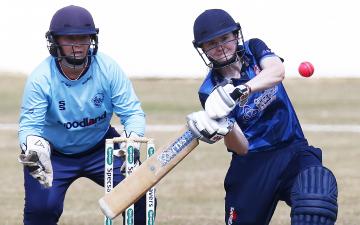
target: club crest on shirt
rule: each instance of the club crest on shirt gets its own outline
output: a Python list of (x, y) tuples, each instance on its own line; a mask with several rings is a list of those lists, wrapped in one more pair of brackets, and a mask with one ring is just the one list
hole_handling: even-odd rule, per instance
[(245, 121), (249, 121), (250, 119), (255, 117), (259, 112), (259, 110), (257, 109), (252, 108), (248, 105), (246, 105), (243, 107), (243, 111), (244, 113), (243, 118)]
[(254, 100), (254, 102), (258, 109), (262, 111), (272, 102), (276, 99), (276, 94), (278, 91), (278, 87), (276, 86), (273, 87), (268, 89), (264, 91), (262, 95)]
[(92, 102), (95, 106), (95, 107), (99, 108), (102, 104), (102, 103), (104, 100), (104, 94), (102, 93), (98, 93), (92, 98)]
[(279, 87), (275, 86), (273, 87), (268, 89), (264, 91), (263, 92), (259, 97), (255, 98), (253, 102), (255, 104), (247, 104), (243, 106), (243, 120), (246, 121), (246, 122), (255, 117), (269, 106), (276, 98), (276, 93), (278, 92), (278, 88)]

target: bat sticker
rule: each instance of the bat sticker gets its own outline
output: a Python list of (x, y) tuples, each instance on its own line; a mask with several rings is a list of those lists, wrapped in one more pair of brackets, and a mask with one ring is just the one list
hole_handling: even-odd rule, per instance
[(187, 130), (186, 132), (171, 145), (156, 158), (160, 161), (162, 167), (166, 166), (177, 154), (195, 138), (193, 134), (190, 130)]

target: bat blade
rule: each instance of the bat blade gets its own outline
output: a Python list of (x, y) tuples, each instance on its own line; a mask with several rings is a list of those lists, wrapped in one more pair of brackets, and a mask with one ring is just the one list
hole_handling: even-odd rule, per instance
[(112, 219), (114, 218), (123, 212), (131, 205), (141, 198), (147, 191), (157, 183), (181, 161), (199, 144), (197, 137), (185, 126), (179, 135), (165, 147), (158, 150), (149, 158), (133, 171), (131, 175), (127, 177), (121, 182), (110, 192), (106, 194), (99, 200), (99, 204), (102, 211), (108, 218)]

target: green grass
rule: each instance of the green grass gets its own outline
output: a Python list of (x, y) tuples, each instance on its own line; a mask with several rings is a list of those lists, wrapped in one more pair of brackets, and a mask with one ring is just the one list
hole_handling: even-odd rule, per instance
[(136, 92), (142, 103), (143, 108), (147, 115), (147, 120), (149, 124), (157, 124), (162, 123), (179, 124), (184, 123), (184, 116), (195, 110), (200, 110), (200, 107), (197, 95), (197, 88), (199, 85), (200, 80), (172, 80), (150, 79), (134, 79), (133, 84)]
[(25, 81), (24, 77), (16, 76), (9, 77), (3, 76), (0, 74), (1, 79), (0, 92), (1, 101), (0, 114), (0, 123), (9, 122), (17, 122), (19, 113), (19, 109), (23, 92)]
[(321, 124), (325, 123), (338, 124), (360, 124), (360, 117), (358, 113), (360, 112), (360, 101), (359, 91), (360, 79), (312, 79), (291, 79), (285, 80), (285, 86), (291, 99), (292, 99), (296, 110), (300, 118), (302, 123), (317, 123)]
[[(157, 185), (158, 208), (156, 221), (158, 225), (185, 225), (189, 224), (212, 225), (223, 225), (223, 206), (224, 200), (223, 180), (231, 157), (220, 143), (209, 145), (202, 143)], [(302, 123), (327, 124), (360, 124), (360, 99), (358, 88), (360, 84), (360, 79), (287, 79), (285, 83), (286, 88)], [(323, 148), (323, 159), (326, 166), (332, 169), (338, 180), (339, 192), (339, 203), (340, 207), (337, 224), (352, 225), (360, 224), (360, 191), (360, 177), (358, 172), (360, 168), (359, 133), (327, 133), (305, 132), (310, 144)], [(196, 92), (201, 80), (167, 80), (149, 79), (139, 80), (132, 80), (136, 91), (143, 104), (143, 108), (147, 115), (148, 124), (184, 124), (186, 114), (200, 109)], [(21, 224), (24, 197), (22, 168), (17, 161), (19, 151), (16, 130), (0, 131), (0, 175), (1, 179), (0, 198), (2, 205), (0, 216), (1, 223), (7, 225), (14, 225)], [(103, 189), (90, 181), (83, 178), (76, 181), (70, 188), (66, 196), (64, 211), (59, 224), (64, 225), (87, 225), (102, 224), (102, 215), (98, 207), (97, 201), (103, 194)], [(17, 123), (18, 115), (24, 81), (23, 77), (13, 77), (1, 76), (0, 91), (1, 104), (0, 113), (0, 123)], [(273, 225), (289, 224), (289, 217), (290, 209), (281, 202), (278, 207), (271, 223)], [(172, 137), (176, 136), (176, 132), (148, 132), (147, 136), (155, 138), (158, 147), (165, 145)], [(118, 220), (116, 224), (121, 224)]]

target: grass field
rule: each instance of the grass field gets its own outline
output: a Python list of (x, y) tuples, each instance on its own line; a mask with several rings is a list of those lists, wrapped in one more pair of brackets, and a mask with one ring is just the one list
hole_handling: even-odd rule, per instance
[[(224, 196), (223, 181), (231, 156), (226, 152), (221, 143), (213, 145), (202, 144), (193, 152), (167, 176), (157, 186), (158, 208), (156, 222), (160, 225), (218, 225), (223, 224), (223, 200)], [(360, 79), (286, 79), (285, 85), (297, 111), (300, 121), (304, 124), (335, 124), (360, 125), (360, 97), (359, 93)], [(341, 132), (316, 132), (304, 131), (311, 144), (322, 148), (324, 164), (331, 169), (337, 177), (339, 189), (339, 212), (337, 224), (352, 225), (360, 224), (360, 162), (360, 154), (359, 147), (360, 133)], [(196, 93), (201, 80), (168, 80), (145, 79), (133, 81), (136, 92), (143, 103), (143, 108), (147, 115), (148, 124), (185, 124), (185, 116), (189, 113), (200, 109)], [(23, 197), (24, 199), (22, 167), (17, 161), (19, 150), (17, 139), (17, 130), (0, 130), (0, 175), (1, 179), (0, 194), (0, 200), (3, 204), (0, 211), (0, 218), (1, 224), (10, 225), (22, 224)], [(98, 186), (86, 179), (79, 179), (69, 189), (66, 197), (64, 211), (59, 224), (66, 225), (89, 225), (102, 224), (103, 217), (98, 207), (97, 201), (103, 194), (103, 188)], [(20, 102), (25, 79), (21, 77), (9, 77), (1, 74), (0, 91), (1, 104), (0, 111), (0, 123), (17, 123)], [(276, 211), (271, 224), (276, 225), (289, 224), (289, 217), (290, 209), (281, 202)], [(177, 132), (147, 132), (146, 136), (155, 138), (158, 147), (166, 144)]]

